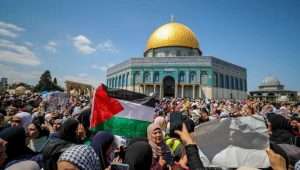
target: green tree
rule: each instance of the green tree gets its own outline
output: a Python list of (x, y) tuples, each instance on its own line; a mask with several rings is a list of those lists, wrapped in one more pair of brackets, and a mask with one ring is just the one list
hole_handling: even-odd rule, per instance
[(57, 85), (57, 81), (56, 77), (54, 77), (53, 82), (56, 86)]
[(52, 79), (51, 74), (49, 70), (46, 70), (41, 76), (39, 81), (37, 85), (35, 86), (34, 91), (38, 92), (47, 91), (54, 91), (58, 90), (59, 91), (63, 91), (63, 88), (62, 88), (56, 84), (57, 82), (56, 77), (55, 79), (56, 83), (55, 84), (53, 80), (52, 82)]

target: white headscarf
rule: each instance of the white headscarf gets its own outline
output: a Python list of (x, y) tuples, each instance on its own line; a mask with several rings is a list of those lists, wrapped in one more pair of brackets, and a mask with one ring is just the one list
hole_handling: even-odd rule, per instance
[(20, 112), (15, 115), (15, 116), (20, 118), (21, 120), (21, 126), (25, 129), (27, 129), (28, 125), (32, 122), (32, 118), (31, 114), (30, 114), (27, 112)]
[(40, 168), (38, 164), (36, 162), (32, 161), (23, 161), (16, 163), (12, 165), (5, 169), (8, 170), (17, 170), (21, 169), (32, 170), (40, 170)]

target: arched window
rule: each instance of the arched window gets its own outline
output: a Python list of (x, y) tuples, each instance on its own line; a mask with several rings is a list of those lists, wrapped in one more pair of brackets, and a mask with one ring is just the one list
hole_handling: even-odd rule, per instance
[(179, 82), (185, 82), (185, 72), (183, 71), (182, 70), (179, 74)]
[(133, 79), (134, 84), (136, 84), (140, 82), (140, 72), (138, 71), (137, 70), (134, 74), (133, 78), (134, 80)]
[(235, 85), (233, 76), (231, 76), (231, 89), (235, 90), (233, 89), (235, 89)]
[(159, 72), (154, 72), (154, 77), (153, 81), (155, 82), (159, 82)]
[(201, 71), (200, 78), (201, 84), (204, 85), (208, 85), (208, 75), (207, 71)]
[(229, 76), (227, 74), (225, 77), (225, 88), (229, 89)]
[(239, 88), (240, 91), (244, 90), (243, 89), (243, 82), (241, 78), (239, 80), (240, 85)]
[(239, 88), (238, 78), (235, 78), (235, 89), (238, 90)]
[(128, 85), (129, 76), (129, 72), (127, 72), (126, 77), (126, 89)]
[(122, 88), (125, 86), (125, 74), (123, 74), (122, 77), (122, 86), (121, 84)]
[(144, 72), (144, 82), (150, 82), (150, 73), (148, 72)]
[(190, 78), (190, 82), (195, 82), (196, 80), (196, 72), (195, 71), (191, 71), (189, 75), (190, 76), (189, 80)]
[(165, 52), (165, 56), (169, 56), (170, 55), (170, 51), (166, 50)]
[(114, 76), (113, 81), (113, 86), (112, 84), (113, 88), (116, 88), (116, 78)]
[(214, 87), (218, 87), (218, 82), (219, 84), (218, 77), (218, 73), (214, 72), (213, 75), (213, 85)]
[(118, 82), (118, 88), (122, 87), (121, 86), (121, 75), (119, 75)]
[(224, 78), (223, 74), (220, 74), (220, 87), (223, 88), (224, 88)]
[(108, 84), (108, 87), (111, 88), (111, 79), (108, 79), (108, 83), (107, 81)]

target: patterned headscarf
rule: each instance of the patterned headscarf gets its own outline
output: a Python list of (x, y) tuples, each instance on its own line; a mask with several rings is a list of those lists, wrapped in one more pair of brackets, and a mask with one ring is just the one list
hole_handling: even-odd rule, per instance
[(163, 140), (162, 141), (160, 144), (156, 144), (153, 140), (152, 135), (153, 131), (158, 129), (161, 130), (161, 129), (158, 124), (155, 124), (153, 123), (149, 125), (147, 129), (147, 135), (148, 141), (152, 149), (153, 155), (154, 158), (157, 159), (161, 156), (165, 157), (164, 158), (167, 162), (169, 164), (171, 163), (173, 158), (171, 152), (171, 151), (167, 145), (165, 144)]
[(62, 154), (59, 158), (58, 162), (61, 161), (67, 161), (73, 164), (79, 168), (81, 170), (100, 170), (99, 158), (95, 152), (92, 147), (85, 145), (76, 145), (74, 146), (69, 148), (64, 152)]
[(297, 162), (296, 163), (294, 167), (295, 170), (300, 170), (300, 160)]

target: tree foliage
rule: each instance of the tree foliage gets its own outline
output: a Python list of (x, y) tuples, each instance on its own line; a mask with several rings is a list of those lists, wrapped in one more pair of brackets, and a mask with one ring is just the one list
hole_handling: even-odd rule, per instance
[(38, 92), (47, 91), (63, 91), (63, 88), (58, 85), (57, 86), (57, 81), (55, 77), (53, 81), (52, 80), (51, 74), (49, 70), (46, 70), (41, 76), (39, 81), (37, 85), (35, 86), (34, 91)]
[(58, 78), (54, 77), (53, 82), (56, 86), (57, 84), (57, 79)]

